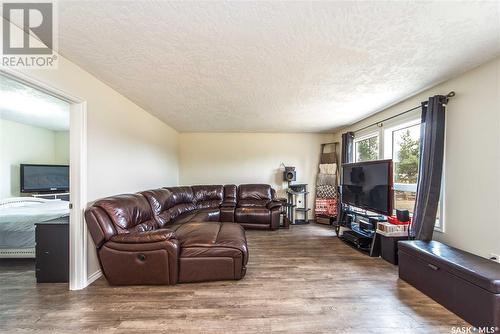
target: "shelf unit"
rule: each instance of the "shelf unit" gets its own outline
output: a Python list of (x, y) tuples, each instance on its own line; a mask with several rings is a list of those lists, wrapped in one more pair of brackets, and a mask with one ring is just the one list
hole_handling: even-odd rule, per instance
[(310, 208), (308, 208), (308, 197), (307, 184), (290, 184), (287, 190), (287, 202), (286, 206), (287, 212), (287, 217), (292, 225), (308, 224), (310, 220), (308, 219)]

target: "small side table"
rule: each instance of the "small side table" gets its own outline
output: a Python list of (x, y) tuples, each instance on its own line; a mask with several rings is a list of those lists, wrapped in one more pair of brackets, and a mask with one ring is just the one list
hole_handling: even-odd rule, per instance
[(36, 253), (35, 267), (36, 279), (37, 283), (61, 283), (69, 281), (69, 217), (65, 217), (38, 223), (35, 224)]
[(408, 240), (408, 236), (407, 232), (402, 232), (390, 233), (386, 234), (379, 231), (377, 231), (377, 235), (380, 239), (380, 254), (383, 259), (392, 264), (398, 265), (398, 241)]

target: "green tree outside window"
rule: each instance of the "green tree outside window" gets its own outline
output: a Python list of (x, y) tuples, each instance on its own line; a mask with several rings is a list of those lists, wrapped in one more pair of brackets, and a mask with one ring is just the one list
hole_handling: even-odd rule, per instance
[(360, 162), (366, 161), (377, 160), (378, 158), (378, 137), (373, 137), (362, 140), (356, 143), (357, 153), (357, 161)]
[(398, 161), (395, 165), (395, 182), (400, 183), (413, 184), (417, 183), (418, 172), (419, 164), (419, 139), (413, 139), (409, 130), (408, 129), (402, 133), (400, 137), (400, 142), (398, 156)]

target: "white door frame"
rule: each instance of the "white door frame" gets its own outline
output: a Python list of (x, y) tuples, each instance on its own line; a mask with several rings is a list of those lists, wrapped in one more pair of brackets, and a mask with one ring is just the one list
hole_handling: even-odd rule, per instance
[(77, 290), (85, 288), (88, 284), (87, 277), (87, 229), (84, 219), (84, 213), (87, 203), (87, 105), (86, 101), (31, 77), (21, 72), (5, 68), (0, 68), (0, 74), (5, 76), (31, 87), (42, 91), (57, 98), (64, 100), (70, 104), (70, 204), (70, 216), (69, 257), (70, 261), (69, 280), (69, 290)]

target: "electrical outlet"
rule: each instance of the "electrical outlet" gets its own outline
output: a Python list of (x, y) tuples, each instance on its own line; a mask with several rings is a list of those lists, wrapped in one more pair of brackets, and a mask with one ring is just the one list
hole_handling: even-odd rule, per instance
[(490, 253), (489, 259), (493, 261), (498, 262), (500, 263), (500, 256), (496, 254), (492, 253)]

